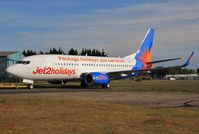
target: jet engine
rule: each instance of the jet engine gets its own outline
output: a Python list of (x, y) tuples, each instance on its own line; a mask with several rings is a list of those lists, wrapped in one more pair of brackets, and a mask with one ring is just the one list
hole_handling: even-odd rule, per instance
[(86, 83), (86, 84), (91, 85), (103, 85), (101, 86), (105, 85), (107, 86), (108, 85), (109, 85), (110, 80), (107, 74), (97, 72), (93, 72), (93, 73), (86, 74), (84, 78)]

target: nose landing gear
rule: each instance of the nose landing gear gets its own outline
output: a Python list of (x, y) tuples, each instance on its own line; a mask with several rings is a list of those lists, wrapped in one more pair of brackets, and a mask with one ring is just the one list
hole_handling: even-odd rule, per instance
[(34, 87), (34, 85), (32, 83), (30, 86), (29, 84), (29, 89), (33, 89)]
[(34, 88), (34, 84), (33, 86), (34, 81), (33, 80), (23, 79), (24, 84), (25, 83), (28, 83), (29, 85), (29, 87), (28, 85), (29, 89), (33, 89)]

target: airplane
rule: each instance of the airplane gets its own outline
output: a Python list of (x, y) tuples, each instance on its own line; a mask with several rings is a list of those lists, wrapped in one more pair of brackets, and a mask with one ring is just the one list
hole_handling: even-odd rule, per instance
[[(154, 28), (150, 28), (146, 34), (139, 48), (136, 53), (134, 53), (122, 58), (108, 57), (83, 56), (61, 55), (48, 55), (50, 54), (42, 55), (37, 55), (26, 57), (19, 61), (15, 64), (7, 68), (8, 73), (18, 77), (22, 78), (24, 83), (28, 83), (30, 89), (34, 89), (34, 81), (40, 80), (47, 81), (50, 83), (59, 84), (64, 84), (69, 81), (74, 80), (80, 80), (81, 82), (80, 86), (83, 88), (86, 88), (91, 85), (100, 85), (104, 88), (110, 88), (110, 81), (116, 79), (121, 79), (130, 77), (134, 76), (138, 76), (144, 71), (148, 71), (155, 70), (155, 68), (151, 68), (153, 64), (180, 59), (180, 58), (167, 59), (163, 60), (155, 61), (151, 61), (152, 49), (155, 30)], [(193, 51), (191, 55), (188, 59), (184, 64), (180, 66), (166, 67), (167, 68), (179, 67), (179, 68), (188, 66), (194, 53)]]

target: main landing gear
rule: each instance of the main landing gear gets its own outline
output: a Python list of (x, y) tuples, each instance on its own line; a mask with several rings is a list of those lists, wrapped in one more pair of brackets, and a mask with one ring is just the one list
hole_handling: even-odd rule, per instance
[(30, 86), (29, 84), (29, 89), (33, 89), (34, 87), (34, 85), (32, 83)]
[(86, 83), (83, 79), (80, 84), (81, 88), (87, 88), (88, 87), (88, 83), (87, 85)]
[(110, 86), (109, 82), (108, 84), (102, 85), (102, 88), (109, 88)]

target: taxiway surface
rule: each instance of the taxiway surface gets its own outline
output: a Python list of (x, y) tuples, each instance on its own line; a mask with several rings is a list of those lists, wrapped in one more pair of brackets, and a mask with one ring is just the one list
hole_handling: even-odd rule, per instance
[(2, 96), (19, 95), (22, 97), (34, 97), (36, 100), (39, 96), (39, 98), (50, 99), (77, 99), (93, 101), (101, 101), (114, 102), (124, 104), (131, 104), (148, 106), (157, 107), (172, 107), (170, 108), (179, 107), (190, 107), (194, 108), (199, 109), (199, 95), (198, 93), (176, 92), (118, 92), (109, 90), (101, 89), (71, 89), (53, 88), (51, 89), (35, 89), (31, 90), (27, 89), (22, 89), (18, 90), (14, 89), (0, 89), (0, 97)]

